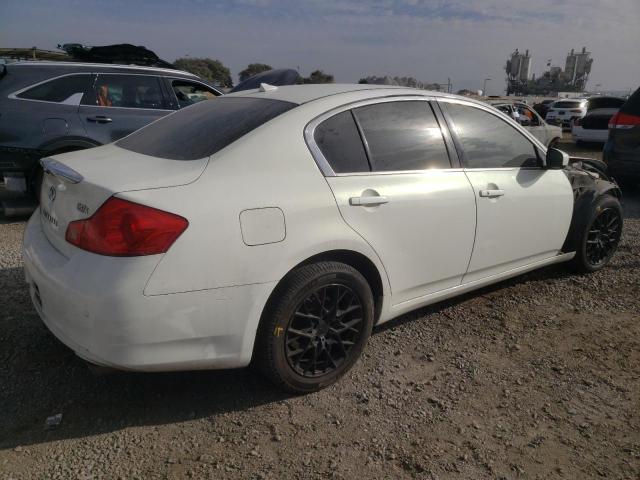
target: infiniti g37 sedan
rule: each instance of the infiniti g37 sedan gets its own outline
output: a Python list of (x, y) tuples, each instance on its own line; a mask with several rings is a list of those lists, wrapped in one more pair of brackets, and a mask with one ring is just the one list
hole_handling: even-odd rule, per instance
[(582, 272), (597, 271), (608, 263), (620, 240), (622, 225), (619, 188), (607, 178), (604, 164), (571, 158), (559, 150), (548, 149), (518, 124), (492, 107), (466, 98), (397, 87), (361, 85), (312, 85), (281, 87), (266, 86), (194, 105), (168, 116), (110, 145), (43, 159), (42, 203), (27, 225), (23, 251), (27, 281), (35, 308), (48, 328), (81, 357), (94, 364), (126, 370), (147, 371), (228, 368), (256, 365), (279, 386), (294, 392), (309, 392), (331, 384), (355, 364), (373, 327), (409, 311), (544, 266), (566, 261)]

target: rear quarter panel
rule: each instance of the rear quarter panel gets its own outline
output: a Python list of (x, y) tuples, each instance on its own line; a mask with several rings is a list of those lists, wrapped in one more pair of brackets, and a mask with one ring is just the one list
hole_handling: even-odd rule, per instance
[[(343, 221), (328, 184), (315, 163), (303, 138), (303, 129), (307, 122), (327, 109), (326, 105), (301, 106), (269, 122), (211, 157), (209, 164), (199, 180), (187, 186), (123, 193), (119, 196), (182, 215), (189, 220), (189, 227), (164, 256), (145, 288), (145, 295), (154, 295), (278, 281), (297, 264), (316, 254), (337, 249), (353, 250), (368, 256), (378, 268), (387, 292), (388, 286), (381, 262), (368, 244)], [(247, 209), (275, 207), (283, 211), (286, 234), (282, 241), (261, 245), (248, 246), (243, 240), (239, 215)]]

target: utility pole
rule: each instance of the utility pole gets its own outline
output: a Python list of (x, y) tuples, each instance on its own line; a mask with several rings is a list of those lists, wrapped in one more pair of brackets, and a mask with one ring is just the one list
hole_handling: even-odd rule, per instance
[(486, 97), (487, 95), (486, 90), (486, 86), (487, 82), (491, 80), (491, 78), (485, 78), (483, 82), (483, 87), (482, 91), (484, 96)]

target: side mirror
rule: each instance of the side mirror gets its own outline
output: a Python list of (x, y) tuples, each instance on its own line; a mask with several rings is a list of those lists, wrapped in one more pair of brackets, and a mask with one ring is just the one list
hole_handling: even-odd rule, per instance
[(555, 148), (548, 148), (545, 161), (547, 169), (561, 169), (569, 165), (569, 155), (563, 151)]

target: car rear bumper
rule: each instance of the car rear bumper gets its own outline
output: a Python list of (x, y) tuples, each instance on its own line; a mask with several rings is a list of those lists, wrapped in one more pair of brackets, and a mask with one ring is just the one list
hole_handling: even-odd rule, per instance
[(257, 324), (264, 304), (274, 285), (270, 283), (239, 286), (164, 295), (148, 296), (143, 295), (144, 286), (158, 261), (158, 256), (122, 258), (105, 257), (83, 252), (68, 258), (55, 249), (42, 231), (38, 209), (28, 223), (25, 234), (23, 252), (26, 279), (34, 306), (44, 323), (54, 335), (82, 358), (96, 364), (124, 370), (145, 371), (161, 371), (242, 367), (250, 363)]
[(574, 126), (572, 129), (572, 136), (574, 141), (597, 142), (606, 142), (609, 134), (608, 129), (585, 129), (579, 126)]

